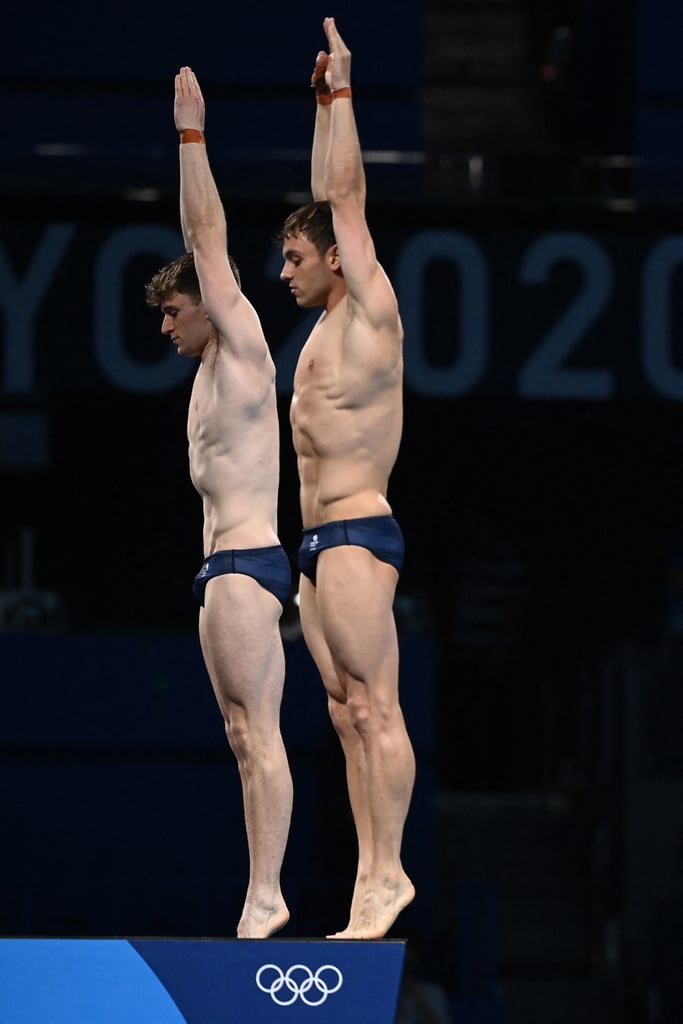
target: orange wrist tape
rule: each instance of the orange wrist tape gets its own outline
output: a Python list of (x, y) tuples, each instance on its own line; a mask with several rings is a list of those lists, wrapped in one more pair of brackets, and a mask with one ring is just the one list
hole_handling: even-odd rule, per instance
[(200, 143), (205, 144), (205, 138), (203, 130), (188, 128), (180, 131), (180, 143)]
[(350, 98), (352, 94), (350, 87), (342, 87), (342, 88), (328, 92), (320, 92), (316, 94), (317, 103), (321, 105), (329, 105), (337, 98), (346, 97)]

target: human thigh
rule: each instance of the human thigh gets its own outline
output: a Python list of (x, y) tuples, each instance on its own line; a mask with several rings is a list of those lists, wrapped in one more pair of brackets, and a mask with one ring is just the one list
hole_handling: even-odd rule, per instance
[(258, 708), (265, 715), (269, 706), (276, 715), (281, 697), (284, 675), (284, 657), (278, 624), (281, 612), (280, 602), (254, 579), (238, 572), (213, 577), (206, 586), (204, 607), (200, 613), (200, 640), (206, 664), (219, 704), (224, 712), (232, 704)]
[(394, 668), (397, 641), (393, 609), (393, 601), (399, 574), (394, 568), (376, 557), (366, 548), (354, 545), (342, 545), (321, 551), (318, 559), (316, 588), (317, 592), (317, 607), (322, 631), (339, 674), (363, 681), (381, 681), (387, 668), (390, 679)]

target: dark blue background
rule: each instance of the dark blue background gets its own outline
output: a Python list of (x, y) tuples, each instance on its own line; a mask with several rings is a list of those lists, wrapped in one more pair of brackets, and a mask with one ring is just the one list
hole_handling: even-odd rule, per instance
[[(161, 393), (129, 393), (105, 374), (96, 354), (98, 334), (117, 314), (126, 352), (141, 364), (164, 358), (157, 314), (143, 306), (143, 285), (157, 267), (157, 251), (132, 259), (122, 279), (96, 287), (103, 249), (117, 232), (148, 226), (177, 231), (177, 142), (172, 119), (173, 77), (181, 63), (193, 65), (206, 92), (209, 152), (230, 221), (232, 245), (278, 361), (282, 431), (281, 534), (293, 560), (299, 537), (297, 478), (287, 420), (293, 339), (301, 318), (278, 280), (273, 236), (287, 211), (306, 197), (313, 108), (308, 81), (326, 15), (334, 13), (353, 52), (356, 111), (367, 162), (369, 218), (381, 258), (406, 300), (406, 426), (389, 497), (406, 536), (407, 555), (396, 606), (402, 645), (401, 696), (418, 755), (418, 782), (406, 833), (406, 864), (418, 883), (418, 899), (398, 924), (423, 958), (420, 970), (443, 986), (471, 1021), (499, 1020), (503, 992), (508, 1024), (588, 1014), (580, 993), (608, 993), (599, 1024), (646, 1024), (658, 999), (662, 1024), (679, 1024), (681, 948), (680, 879), (675, 860), (680, 827), (683, 447), (681, 267), (652, 286), (653, 254), (683, 236), (681, 5), (606, 0), (527, 5), (539, 33), (573, 20), (577, 42), (552, 151), (497, 153), (492, 175), (499, 191), (448, 198), (434, 187), (433, 169), (467, 167), (471, 153), (442, 151), (426, 131), (424, 84), (433, 83), (424, 25), (433, 4), (347, 3), (340, 12), (309, 2), (290, 7), (205, 5), (16, 6), (4, 13), (0, 158), (0, 303), (4, 315), (47, 230), (74, 226), (53, 278), (44, 272), (18, 308), (37, 307), (25, 335), (34, 345), (36, 373), (28, 390), (11, 386), (9, 353), (16, 357), (17, 322), (3, 316), (0, 338), (0, 528), (3, 543), (0, 750), (3, 768), (0, 930), (8, 934), (231, 934), (239, 913), (247, 871), (239, 785), (200, 656), (190, 582), (200, 563), (201, 506), (187, 476), (185, 429), (187, 380)], [(340, 754), (326, 717), (322, 688), (287, 608), (288, 671), (282, 722), (295, 776), (296, 803), (284, 875), (294, 934), (318, 934), (343, 923), (356, 859)], [(524, 371), (581, 295), (583, 262), (575, 254), (534, 283), (522, 273), (528, 253), (555, 235), (578, 235), (597, 250), (608, 298), (554, 369), (608, 374), (602, 397), (555, 394), (556, 376), (540, 374), (541, 394), (524, 392)], [(470, 243), (473, 263), (430, 262), (413, 290), (414, 240), (441, 231)], [(456, 394), (448, 370), (463, 357), (466, 331), (485, 323), (480, 375)], [(553, 962), (552, 941), (567, 924), (560, 896), (577, 907), (576, 956)], [(23, 590), (19, 554), (29, 534), (34, 562)], [(480, 259), (487, 287), (464, 290), (462, 281)], [(549, 831), (534, 831), (533, 803), (551, 810)], [(653, 380), (653, 353), (669, 370)], [(535, 1009), (519, 995), (527, 984)]]

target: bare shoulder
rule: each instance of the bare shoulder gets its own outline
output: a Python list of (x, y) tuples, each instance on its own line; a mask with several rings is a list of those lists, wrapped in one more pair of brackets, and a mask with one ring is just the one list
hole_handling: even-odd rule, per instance
[(404, 332), (397, 305), (389, 300), (375, 299), (371, 290), (367, 290), (361, 302), (350, 302), (342, 340), (342, 353), (345, 364), (352, 365), (366, 375), (378, 374), (383, 378), (387, 373), (393, 376), (402, 374)]
[(207, 314), (218, 335), (219, 347), (241, 358), (261, 362), (270, 357), (260, 317), (250, 301), (242, 291), (225, 252), (218, 258), (200, 260), (196, 257), (202, 297)]
[(403, 328), (397, 296), (390, 279), (383, 267), (376, 260), (367, 264), (364, 272), (357, 274), (352, 270), (349, 274), (344, 270), (348, 291), (349, 319), (364, 324), (368, 331), (382, 337), (385, 342), (400, 346), (403, 340)]
[(218, 304), (211, 318), (217, 328), (219, 347), (231, 355), (265, 368), (273, 363), (260, 318), (252, 304), (243, 294), (239, 293), (236, 300), (225, 305)]
[(349, 311), (352, 315), (367, 319), (373, 326), (402, 333), (396, 293), (388, 274), (378, 259), (373, 239), (362, 208), (358, 204), (350, 203), (333, 212), (334, 227), (342, 269), (349, 298)]

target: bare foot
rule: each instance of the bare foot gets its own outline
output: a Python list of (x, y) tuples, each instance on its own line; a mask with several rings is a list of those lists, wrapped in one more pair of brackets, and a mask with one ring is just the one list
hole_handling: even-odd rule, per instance
[(330, 939), (377, 939), (385, 936), (401, 912), (414, 898), (416, 889), (405, 875), (397, 887), (380, 893), (375, 890), (368, 890), (359, 902), (358, 910), (354, 912), (347, 928), (340, 932), (325, 936)]
[(285, 926), (289, 919), (289, 912), (283, 900), (278, 906), (265, 908), (245, 904), (237, 930), (237, 938), (266, 938), (275, 933)]

